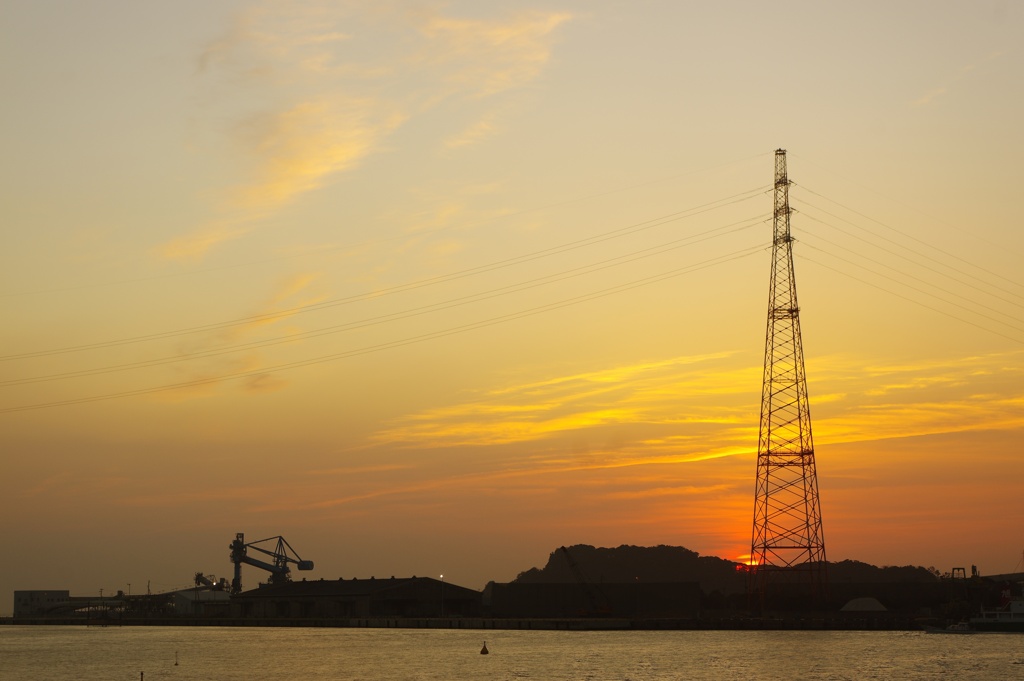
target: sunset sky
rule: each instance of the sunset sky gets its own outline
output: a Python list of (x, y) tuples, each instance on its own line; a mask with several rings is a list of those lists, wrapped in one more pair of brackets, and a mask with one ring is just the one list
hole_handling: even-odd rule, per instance
[[(230, 577), (228, 545), (238, 531), (253, 539), (283, 534), (320, 578), (429, 575), (475, 589), (540, 564), (560, 545), (675, 545), (736, 560), (749, 552), (770, 257), (773, 149), (788, 150), (797, 276), (827, 556), (885, 565), (978, 566), (983, 574), (1019, 570), (1024, 546), (1024, 260), (1021, 207), (1024, 168), (1024, 5), (1016, 2), (711, 2), (623, 0), (452, 1), (8, 0), (0, 9), (0, 66), (3, 84), (0, 282), (0, 522), (6, 558), (0, 577), (0, 614), (10, 614), (15, 589), (70, 589), (75, 594), (186, 587), (196, 571)], [(246, 568), (247, 587), (264, 576)]]

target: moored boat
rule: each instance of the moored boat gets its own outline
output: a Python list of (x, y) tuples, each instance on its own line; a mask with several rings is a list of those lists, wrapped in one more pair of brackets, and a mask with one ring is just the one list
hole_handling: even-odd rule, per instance
[(1024, 632), (1024, 600), (1010, 600), (1005, 607), (991, 610), (983, 609), (978, 616), (970, 618), (969, 623), (971, 629), (975, 631), (998, 632)]
[(966, 622), (955, 623), (944, 628), (932, 626), (924, 626), (925, 633), (958, 634), (974, 634), (979, 632), (971, 628), (970, 624)]

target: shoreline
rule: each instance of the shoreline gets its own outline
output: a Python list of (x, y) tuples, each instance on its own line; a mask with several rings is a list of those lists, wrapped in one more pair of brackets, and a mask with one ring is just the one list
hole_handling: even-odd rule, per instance
[(181, 617), (104, 619), (60, 618), (4, 618), (0, 624), (23, 626), (74, 626), (97, 627), (142, 626), (178, 627), (323, 628), (437, 629), (456, 630), (526, 630), (553, 631), (748, 630), (872, 631), (924, 631), (926, 626), (941, 625), (936, 619), (904, 616), (834, 616), (817, 614), (803, 617), (776, 616), (741, 617), (629, 619), (617, 618), (501, 618), (479, 617), (455, 618), (405, 618), (383, 617), (331, 618), (186, 618)]

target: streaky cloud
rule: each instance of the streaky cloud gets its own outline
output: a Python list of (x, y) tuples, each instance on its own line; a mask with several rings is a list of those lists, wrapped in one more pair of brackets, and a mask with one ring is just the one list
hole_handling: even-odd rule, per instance
[(718, 394), (743, 394), (744, 374), (711, 366), (696, 368), (700, 364), (713, 364), (731, 356), (731, 351), (615, 366), (594, 371), (549, 377), (482, 391), (475, 400), (426, 410), (396, 419), (390, 426), (374, 434), (371, 439), (378, 444), (435, 448), (504, 445), (557, 438), (572, 433), (609, 427), (631, 427), (637, 424), (658, 425), (675, 430), (696, 426), (727, 431), (742, 420), (722, 404), (711, 410), (696, 397), (711, 392)]

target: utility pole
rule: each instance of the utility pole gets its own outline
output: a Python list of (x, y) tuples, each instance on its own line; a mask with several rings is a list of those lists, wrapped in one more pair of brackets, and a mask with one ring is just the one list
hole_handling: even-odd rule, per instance
[(772, 260), (765, 351), (755, 495), (748, 589), (750, 596), (764, 606), (766, 592), (772, 583), (802, 582), (809, 587), (810, 603), (817, 604), (824, 598), (827, 586), (827, 567), (820, 508), (796, 289), (790, 228), (789, 184), (785, 150), (779, 148), (775, 153), (774, 208)]

